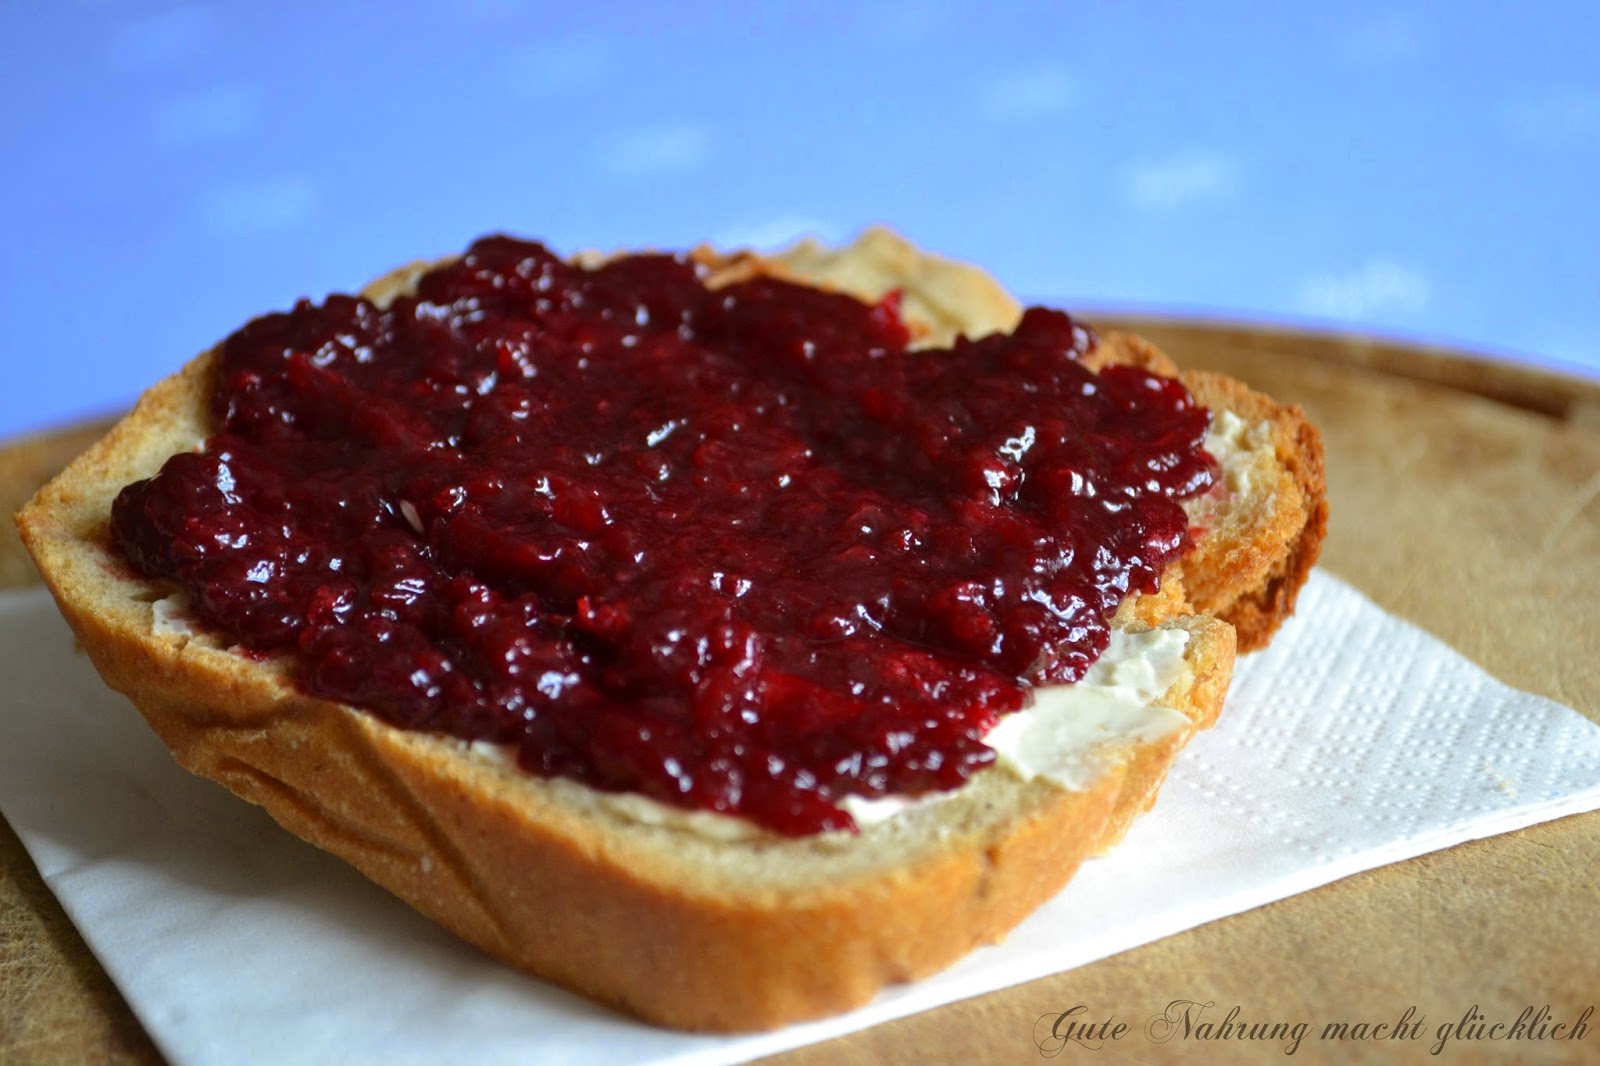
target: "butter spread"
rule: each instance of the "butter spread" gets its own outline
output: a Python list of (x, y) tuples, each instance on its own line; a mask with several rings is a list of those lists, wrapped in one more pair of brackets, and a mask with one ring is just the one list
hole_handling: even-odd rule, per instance
[(1240, 495), (1248, 494), (1251, 489), (1251, 470), (1258, 460), (1260, 451), (1272, 448), (1271, 422), (1265, 421), (1253, 424), (1247, 422), (1229, 410), (1216, 410), (1203, 446), (1221, 465), (1223, 477), (1222, 482), (1229, 492)]
[(174, 594), (152, 602), (152, 634), (159, 636), (194, 636), (197, 632), (189, 620), (186, 598), (180, 594)]
[(1043, 777), (1072, 790), (1088, 790), (1102, 773), (1106, 747), (1150, 742), (1181, 729), (1189, 720), (1183, 713), (1157, 703), (1182, 674), (1188, 633), (1180, 629), (1157, 629), (1139, 633), (1112, 631), (1112, 645), (1077, 685), (1043, 687), (1036, 691), (1033, 705), (1004, 718), (985, 736), (985, 742), (997, 752), (997, 763), (1025, 781)]
[[(1183, 727), (1189, 720), (1182, 712), (1163, 706), (1158, 702), (1182, 676), (1188, 633), (1180, 629), (1158, 629), (1137, 633), (1113, 630), (1108, 648), (1078, 684), (1037, 688), (1031, 705), (1002, 719), (983, 739), (997, 753), (996, 767), (1024, 781), (1042, 778), (1074, 791), (1088, 790), (1104, 771), (1109, 751), (1130, 745), (1154, 741)], [(915, 804), (936, 802), (952, 794), (938, 793), (923, 797), (846, 797), (839, 803), (862, 827), (882, 821)]]
[[(1158, 703), (1182, 676), (1189, 633), (1181, 629), (1164, 628), (1136, 633), (1113, 630), (1108, 648), (1078, 684), (1037, 688), (1031, 705), (1006, 717), (983, 738), (997, 753), (995, 768), (1025, 781), (1041, 778), (1076, 792), (1091, 787), (1118, 751), (1130, 745), (1152, 742), (1179, 730), (1190, 720), (1181, 712)], [(764, 835), (764, 829), (741, 817), (672, 807), (639, 794), (600, 792), (558, 777), (548, 783), (570, 800), (584, 796), (612, 813), (639, 824), (670, 827), (718, 840), (742, 840)], [(862, 828), (885, 821), (912, 807), (943, 802), (957, 793), (943, 792), (919, 796), (845, 797), (838, 803)], [(506, 768), (516, 765), (513, 750), (481, 741), (467, 745), (472, 752)]]

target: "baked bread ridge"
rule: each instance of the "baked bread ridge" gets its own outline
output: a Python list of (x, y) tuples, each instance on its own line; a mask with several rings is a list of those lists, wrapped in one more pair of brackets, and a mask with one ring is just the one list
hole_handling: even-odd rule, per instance
[[(138, 578), (108, 555), (107, 515), (116, 492), (209, 435), (206, 407), (216, 352), (208, 352), (146, 393), (133, 413), (36, 497), (18, 518), (23, 536), (70, 623), (109, 685), (129, 695), (183, 764), (259, 804), (291, 831), (342, 857), (434, 919), (508, 962), (667, 1025), (714, 1030), (763, 1028), (859, 1006), (885, 983), (922, 976), (1001, 936), (1062, 886), (1085, 856), (1106, 846), (1152, 801), (1169, 765), (1192, 733), (1215, 720), (1232, 670), (1233, 631), (1213, 618), (1171, 619), (1191, 633), (1183, 676), (1161, 702), (1183, 711), (1191, 724), (1159, 742), (1117, 752), (1097, 785), (1081, 793), (986, 772), (951, 799), (900, 816), (845, 840), (773, 838), (728, 844), (618, 817), (583, 798), (587, 790), (506, 770), (450, 739), (397, 730), (366, 713), (298, 693), (281, 663), (231, 655), (212, 636), (157, 633), (155, 604), (168, 590)], [(393, 288), (416, 278), (414, 265), (379, 280)]]

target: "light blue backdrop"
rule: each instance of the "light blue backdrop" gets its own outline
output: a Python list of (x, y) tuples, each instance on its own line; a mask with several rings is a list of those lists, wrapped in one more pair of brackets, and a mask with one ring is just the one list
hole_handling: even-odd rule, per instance
[(0, 393), (0, 437), (112, 409), (253, 314), (346, 287), (407, 259), (450, 252), (490, 229), (543, 237), (560, 248), (778, 241), (802, 230), (841, 238), (866, 222), (888, 221), (930, 247), (985, 263), (1018, 293), (1075, 306), (1132, 306), (1281, 321), (1334, 323), (1600, 374), (1600, 4), (1479, 3), (681, 4), (665, 3), (259, 4), (13, 3), (1, 8), (0, 309), (8, 383)]

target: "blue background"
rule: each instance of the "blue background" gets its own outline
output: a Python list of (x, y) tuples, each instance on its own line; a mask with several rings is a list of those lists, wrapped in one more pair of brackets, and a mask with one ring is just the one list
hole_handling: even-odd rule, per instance
[(540, 237), (560, 248), (779, 242), (801, 231), (842, 239), (867, 222), (888, 222), (930, 248), (983, 263), (1020, 294), (1073, 306), (1155, 309), (1346, 328), (1430, 340), (1600, 376), (1600, 59), (1600, 5), (1451, 3), (712, 4), (478, 2), (457, 4), (8, 3), (1, 12), (0, 316), (8, 380), (0, 395), (0, 438), (125, 406), (145, 386), (256, 313), (359, 284), (395, 264), (454, 251), (492, 229)]

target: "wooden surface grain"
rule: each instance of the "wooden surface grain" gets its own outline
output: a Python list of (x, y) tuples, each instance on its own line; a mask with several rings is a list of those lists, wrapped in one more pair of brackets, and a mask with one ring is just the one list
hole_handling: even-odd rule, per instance
[[(1115, 1015), (1131, 1032), (1097, 1051), (1071, 1044), (1059, 1052), (1060, 1061), (1283, 1061), (1283, 1042), (1148, 1041), (1143, 1024), (1174, 1000), (1211, 1001), (1218, 1015), (1237, 1005), (1241, 1021), (1314, 1021), (1294, 1060), (1404, 1062), (1426, 1059), (1438, 1026), (1476, 1009), (1491, 1020), (1512, 1020), (1527, 1005), (1569, 1020), (1600, 1001), (1600, 814), (1568, 818), (1369, 872), (1079, 969), (773, 1058), (778, 1065), (1042, 1062), (1033, 1034), (1037, 1019), (1082, 1004), (1093, 1021)], [(1116, 321), (1140, 330), (1186, 365), (1223, 370), (1305, 408), (1325, 435), (1333, 519), (1323, 564), (1393, 612), (1420, 624), (1511, 685), (1555, 698), (1600, 722), (1600, 385), (1426, 349), (1348, 337), (1146, 318)], [(47, 891), (9, 828), (0, 829), (0, 1063), (159, 1062), (160, 1057)], [(91, 427), (0, 448), (0, 504), (8, 510), (94, 436)], [(1438, 1061), (1600, 1061), (1600, 1031), (1578, 1043), (1456, 1043)], [(1325, 1021), (1397, 1022), (1409, 1006), (1425, 1023), (1421, 1040), (1342, 1043), (1317, 1040)], [(8, 525), (0, 534), (0, 585), (32, 580)]]

